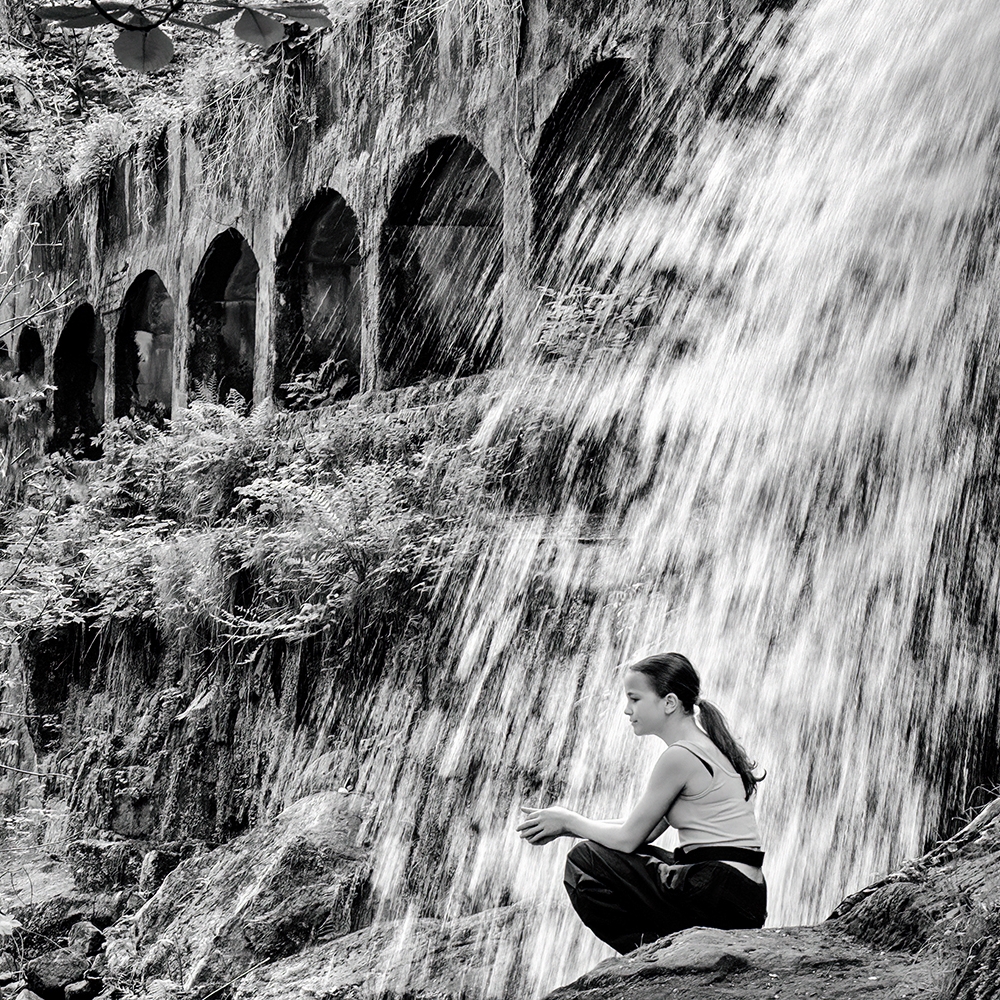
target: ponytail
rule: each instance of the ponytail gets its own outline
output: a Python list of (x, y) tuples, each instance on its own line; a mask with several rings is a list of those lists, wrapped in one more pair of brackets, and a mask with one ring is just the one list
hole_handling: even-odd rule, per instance
[(700, 698), (700, 678), (689, 660), (680, 653), (670, 652), (646, 657), (628, 665), (627, 669), (641, 673), (647, 677), (658, 695), (663, 698), (669, 693), (675, 693), (687, 714), (693, 713), (696, 706), (700, 709), (700, 723), (706, 734), (730, 762), (741, 777), (747, 801), (756, 790), (756, 786), (766, 775), (755, 776), (756, 762), (750, 760), (742, 746), (736, 742), (721, 711), (714, 705)]
[(756, 786), (767, 774), (755, 775), (756, 762), (750, 760), (745, 750), (734, 738), (721, 711), (710, 702), (700, 699), (696, 702), (699, 709), (699, 720), (702, 727), (712, 741), (731, 763), (741, 777), (747, 801), (756, 790)]

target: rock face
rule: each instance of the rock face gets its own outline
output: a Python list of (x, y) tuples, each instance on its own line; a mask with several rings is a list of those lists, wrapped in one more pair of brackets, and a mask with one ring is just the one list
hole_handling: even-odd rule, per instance
[(360, 816), (357, 802), (337, 793), (319, 793), (299, 801), (279, 816), (275, 824), (181, 863), (167, 876), (157, 892), (132, 919), (109, 931), (108, 957), (111, 971), (176, 982), (188, 990), (222, 984), (252, 967), (291, 954), (319, 937), (330, 939), (355, 931), (365, 919), (369, 869), (364, 850), (357, 843)]
[(429, 1000), (449, 997), (473, 1000), (490, 995), (491, 968), (482, 966), (482, 941), (493, 939), (501, 928), (522, 918), (522, 911), (512, 905), (450, 922), (426, 918), (409, 923), (401, 921), (384, 922), (329, 942), (319, 942), (294, 955), (251, 972), (236, 984), (232, 1000), (284, 1000), (289, 996), (336, 997), (340, 1000), (359, 1000), (376, 996)]
[(89, 963), (84, 955), (66, 948), (59, 948), (43, 954), (27, 963), (25, 970), (25, 978), (29, 988), (45, 1000), (63, 1000), (65, 988), (70, 984), (85, 979)]
[(997, 901), (1000, 896), (1000, 803), (998, 799), (961, 832), (885, 879), (846, 899), (828, 920), (816, 926), (748, 931), (725, 931), (694, 927), (658, 941), (623, 957), (608, 960), (577, 981), (550, 994), (551, 1000), (650, 1000), (654, 997), (715, 998), (771, 997), (870, 998), (942, 997), (951, 1000), (983, 1000), (1000, 995), (1000, 921), (997, 916)]
[[(225, 996), (232, 1000), (282, 1000), (287, 997), (363, 1000), (489, 1000), (506, 977), (496, 943), (520, 934), (527, 922), (523, 907), (506, 906), (449, 921), (427, 918), (383, 921), (369, 924), (368, 859), (359, 839), (362, 803), (347, 795), (325, 792), (299, 800), (269, 826), (181, 862), (139, 912), (105, 929), (106, 944), (92, 959), (85, 954), (101, 947), (99, 929), (82, 920), (64, 930), (68, 946), (41, 953), (23, 969), (29, 990), (46, 1000), (103, 995), (155, 998)], [(1000, 994), (1000, 798), (967, 827), (923, 856), (845, 900), (828, 920), (816, 926), (730, 931), (694, 927), (602, 964), (580, 979), (549, 994), (552, 1000), (638, 1000), (724, 998), (934, 998), (941, 1000), (995, 1000)], [(36, 915), (54, 928), (67, 920), (67, 896), (39, 907)]]

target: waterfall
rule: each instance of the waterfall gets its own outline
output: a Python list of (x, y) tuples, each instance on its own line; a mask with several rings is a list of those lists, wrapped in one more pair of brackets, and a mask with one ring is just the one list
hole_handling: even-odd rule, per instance
[(603, 220), (578, 273), (671, 277), (662, 318), (622, 348), (591, 337), (584, 358), (540, 364), (526, 357), (500, 372), (476, 445), (511, 449), (510, 501), (493, 510), (490, 536), (437, 594), (452, 637), (423, 682), (388, 676), (354, 710), (365, 762), (356, 787), (375, 803), (369, 826), (383, 916), (452, 916), (520, 902), (526, 921), (482, 945), (498, 963), (497, 992), (516, 974), (537, 994), (567, 981), (610, 953), (577, 920), (564, 896), (560, 875), (569, 840), (532, 849), (515, 834), (519, 805), (561, 803), (596, 817), (622, 816), (637, 798), (661, 745), (633, 737), (622, 713), (619, 664), (646, 652), (676, 650), (688, 655), (753, 758), (767, 771), (757, 806), (767, 854), (770, 926), (822, 920), (843, 896), (920, 851), (996, 772), (997, 729), (995, 515), (991, 514), (996, 404), (990, 388), (996, 347), (995, 169), (1000, 103), (1000, 11), (991, 0), (819, 0), (801, 10), (786, 45), (774, 49), (778, 82), (766, 112), (754, 121), (708, 120), (676, 197), (646, 197)]

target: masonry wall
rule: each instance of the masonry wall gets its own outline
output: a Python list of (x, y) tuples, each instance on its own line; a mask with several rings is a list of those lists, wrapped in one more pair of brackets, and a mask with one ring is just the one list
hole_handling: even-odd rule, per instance
[[(64, 194), (37, 210), (36, 282), (22, 288), (6, 307), (21, 315), (54, 291), (63, 291), (62, 305), (38, 324), (48, 382), (53, 381), (57, 343), (73, 312), (86, 302), (93, 307), (102, 334), (104, 418), (124, 413), (122, 365), (132, 364), (114, 335), (121, 322), (155, 327), (164, 315), (125, 301), (136, 280), (151, 270), (160, 278), (172, 304), (172, 344), (160, 344), (159, 360), (172, 365), (167, 395), (176, 409), (189, 401), (193, 321), (188, 300), (208, 247), (229, 229), (245, 240), (257, 266), (254, 324), (253, 398), (259, 403), (275, 395), (276, 319), (283, 306), (276, 279), (282, 245), (298, 212), (320, 192), (336, 192), (356, 217), (359, 243), (360, 353), (357, 390), (387, 388), (385, 338), (393, 333), (381, 317), (383, 230), (407, 166), (436, 140), (455, 136), (481, 155), (500, 181), (503, 271), (499, 291), (503, 317), (501, 357), (523, 347), (539, 275), (536, 205), (542, 141), (552, 141), (575, 112), (570, 90), (593, 67), (618, 59), (659, 128), (674, 137), (672, 171), (682, 170), (709, 101), (705, 63), (753, 17), (753, 0), (690, 0), (577, 4), (564, 0), (526, 0), (519, 9), (480, 23), (451, 9), (412, 26), (394, 24), (388, 15), (362, 17), (344, 33), (331, 32), (288, 67), (296, 76), (284, 93), (289, 105), (254, 109), (281, 132), (269, 157), (242, 158), (238, 147), (219, 151), (219, 141), (237, 143), (247, 138), (193, 121), (170, 126), (153, 149), (134, 150), (113, 172), (72, 201)], [(16, 357), (17, 331), (9, 352)]]

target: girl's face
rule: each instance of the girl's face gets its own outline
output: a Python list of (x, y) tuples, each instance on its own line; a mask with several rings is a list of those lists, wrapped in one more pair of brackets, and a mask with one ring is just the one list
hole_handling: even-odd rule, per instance
[(658, 732), (667, 718), (666, 705), (666, 698), (659, 696), (653, 688), (649, 679), (642, 673), (630, 670), (625, 674), (624, 685), (626, 700), (625, 712), (636, 735), (648, 735)]

